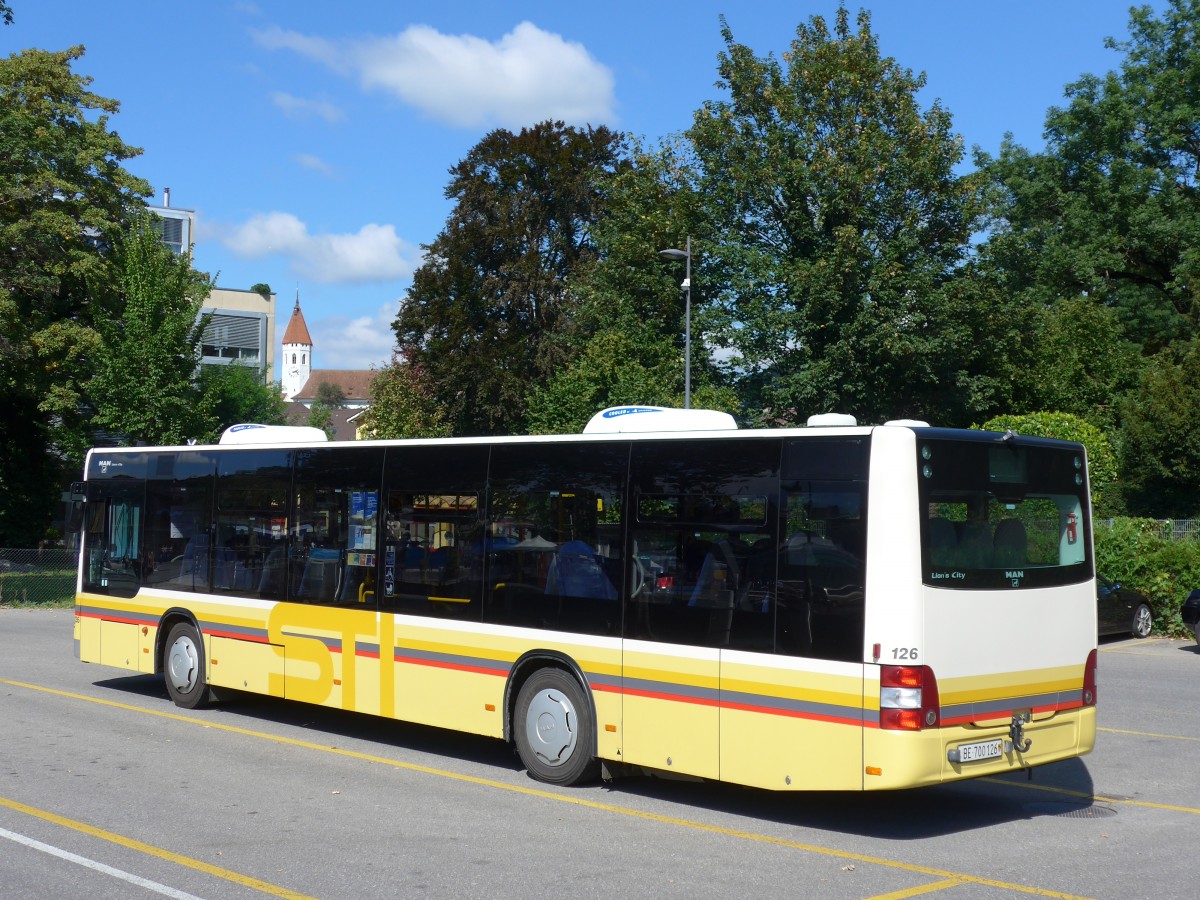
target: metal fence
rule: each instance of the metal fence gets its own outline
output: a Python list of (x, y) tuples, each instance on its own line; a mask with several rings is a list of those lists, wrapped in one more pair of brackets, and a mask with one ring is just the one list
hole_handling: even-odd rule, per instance
[[(1179, 541), (1194, 539), (1200, 540), (1200, 519), (1162, 519), (1157, 521), (1160, 531), (1160, 535), (1164, 540)], [(1115, 519), (1108, 518), (1097, 520), (1097, 525), (1111, 528)]]
[(75, 586), (77, 551), (59, 548), (41, 549), (0, 548), (0, 606), (27, 606), (57, 604), (68, 604), (73, 601)]

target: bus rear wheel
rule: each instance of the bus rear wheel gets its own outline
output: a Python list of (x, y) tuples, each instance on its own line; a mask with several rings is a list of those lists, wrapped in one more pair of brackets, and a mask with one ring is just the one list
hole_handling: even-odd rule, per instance
[(206, 662), (203, 643), (198, 632), (191, 624), (182, 622), (173, 626), (164, 645), (162, 667), (168, 694), (177, 706), (187, 709), (199, 709), (209, 704), (213, 698), (206, 677)]
[(514, 723), (515, 740), (519, 756), (532, 777), (547, 783), (568, 786), (595, 779), (599, 773), (599, 763), (592, 754), (595, 728), (583, 690), (575, 678), (560, 669), (546, 668), (536, 672), (526, 681), (518, 693)]

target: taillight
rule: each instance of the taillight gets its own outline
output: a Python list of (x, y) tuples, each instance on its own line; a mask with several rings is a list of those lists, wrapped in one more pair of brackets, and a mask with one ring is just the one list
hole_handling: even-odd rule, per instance
[(935, 676), (931, 668), (924, 666), (882, 666), (880, 672), (880, 729), (915, 731), (938, 726), (940, 718), (940, 700)]
[(1097, 698), (1097, 665), (1098, 659), (1097, 650), (1093, 649), (1090, 653), (1085, 664), (1084, 681), (1082, 695), (1082, 706), (1096, 706)]

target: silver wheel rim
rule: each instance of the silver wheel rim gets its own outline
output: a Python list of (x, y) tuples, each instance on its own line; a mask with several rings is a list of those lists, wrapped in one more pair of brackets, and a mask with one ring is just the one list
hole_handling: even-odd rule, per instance
[(549, 767), (557, 767), (568, 763), (576, 748), (578, 723), (576, 711), (571, 703), (562, 692), (550, 689), (543, 689), (534, 696), (527, 710), (525, 726), (528, 744), (541, 762)]
[(167, 659), (166, 676), (173, 687), (180, 693), (186, 693), (195, 687), (198, 675), (199, 659), (196, 645), (188, 635), (181, 635), (174, 641), (169, 650)]
[(1149, 609), (1145, 607), (1140, 607), (1136, 613), (1135, 624), (1135, 633), (1140, 637), (1144, 637), (1149, 635), (1151, 628), (1151, 614)]

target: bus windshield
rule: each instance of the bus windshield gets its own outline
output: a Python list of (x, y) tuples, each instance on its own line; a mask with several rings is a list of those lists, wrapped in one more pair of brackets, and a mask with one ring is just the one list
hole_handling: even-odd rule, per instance
[(989, 436), (986, 440), (918, 438), (916, 460), (921, 501), (922, 573), (926, 585), (954, 589), (1015, 589), (1079, 583), (1092, 578), (1087, 475), (1083, 449), (1014, 437)]

